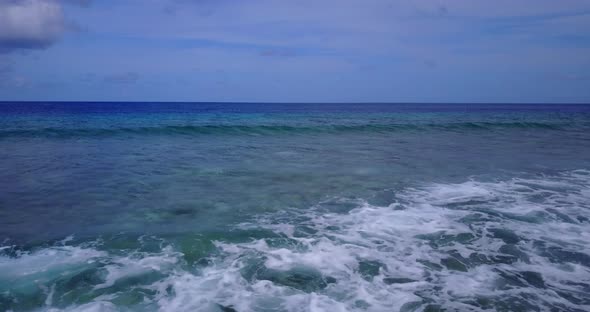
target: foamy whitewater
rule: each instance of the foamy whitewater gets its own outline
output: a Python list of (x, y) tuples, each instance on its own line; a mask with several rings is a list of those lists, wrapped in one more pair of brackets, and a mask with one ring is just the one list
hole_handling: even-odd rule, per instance
[[(501, 111), (500, 119), (524, 115), (543, 126), (523, 127), (506, 127), (496, 120), (491, 128), (489, 112), (453, 110), (447, 115), (428, 112), (390, 112), (358, 116), (354, 122), (389, 122), (417, 118), (429, 127), (406, 130), (374, 130), (289, 133), (171, 133), (79, 134), (55, 137), (6, 134), (0, 141), (4, 147), (1, 160), (4, 195), (0, 202), (0, 223), (3, 242), (0, 246), (0, 311), (529, 311), (590, 311), (590, 135), (585, 131), (587, 112)], [(289, 126), (310, 128), (320, 118), (332, 124), (347, 122), (358, 113), (332, 112), (327, 117), (321, 114), (276, 116), (264, 111), (214, 117), (250, 123), (269, 118), (278, 123), (293, 118)], [(487, 126), (462, 128), (448, 126), (456, 117), (485, 120)], [(105, 122), (97, 119), (109, 116), (85, 113), (85, 124)], [(159, 111), (148, 117), (132, 115), (127, 118), (150, 118), (159, 121), (171, 117)], [(17, 113), (3, 121), (11, 128), (11, 118), (25, 118)], [(60, 115), (67, 123), (81, 116)], [(29, 154), (36, 147), (49, 153)]]

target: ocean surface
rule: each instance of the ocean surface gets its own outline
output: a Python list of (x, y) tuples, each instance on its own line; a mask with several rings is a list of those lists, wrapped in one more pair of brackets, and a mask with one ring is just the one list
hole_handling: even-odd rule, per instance
[(393, 104), (124, 103), (18, 103), (0, 102), (0, 311), (406, 311), (590, 311), (590, 105)]

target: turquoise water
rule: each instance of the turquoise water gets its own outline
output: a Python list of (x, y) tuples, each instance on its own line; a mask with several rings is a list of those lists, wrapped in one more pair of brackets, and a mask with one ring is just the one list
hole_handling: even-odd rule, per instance
[(590, 105), (326, 104), (106, 103), (0, 103), (0, 311), (496, 311), (590, 311)]

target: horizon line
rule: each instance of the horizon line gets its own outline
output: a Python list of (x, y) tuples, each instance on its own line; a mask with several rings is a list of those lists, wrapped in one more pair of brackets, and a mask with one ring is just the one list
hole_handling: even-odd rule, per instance
[(163, 104), (167, 103), (172, 104), (285, 104), (289, 105), (300, 104), (317, 104), (322, 105), (339, 104), (352, 105), (356, 104), (381, 105), (433, 104), (460, 105), (543, 105), (590, 105), (590, 102), (275, 102), (263, 101), (259, 102), (253, 101), (172, 101), (141, 101), (137, 100), (131, 101), (107, 101), (85, 100), (67, 100), (61, 101), (57, 100), (45, 101), (34, 100), (30, 101), (26, 100), (19, 100), (15, 101), (7, 100), (0, 100), (0, 104), (13, 103), (118, 103), (141, 104)]

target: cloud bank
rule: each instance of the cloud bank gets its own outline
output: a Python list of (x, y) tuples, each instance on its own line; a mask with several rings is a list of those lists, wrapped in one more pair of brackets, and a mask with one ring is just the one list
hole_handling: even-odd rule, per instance
[(0, 52), (8, 52), (20, 49), (43, 49), (48, 47), (58, 40), (66, 28), (64, 16), (61, 5), (57, 1), (49, 0), (5, 0), (0, 3)]

